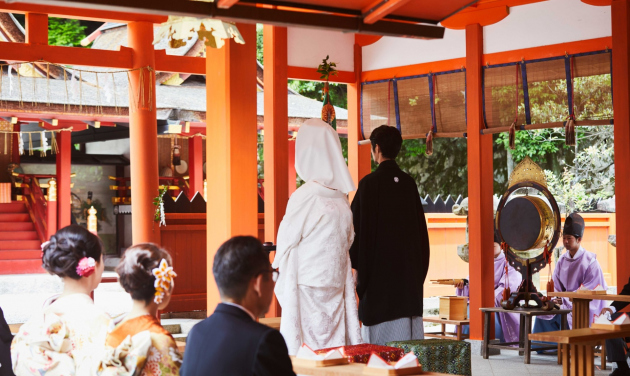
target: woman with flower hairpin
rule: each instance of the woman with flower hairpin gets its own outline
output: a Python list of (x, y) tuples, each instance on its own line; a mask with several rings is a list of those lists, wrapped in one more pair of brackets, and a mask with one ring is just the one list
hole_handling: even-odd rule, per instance
[(135, 245), (127, 249), (116, 270), (119, 276), (119, 280), (124, 289), (130, 294), (133, 300), (132, 310), (113, 330), (106, 339), (106, 353), (101, 370), (101, 375), (136, 375), (149, 376), (160, 375), (164, 376), (179, 375), (182, 359), (172, 335), (162, 327), (157, 317), (157, 312), (168, 305), (173, 290), (175, 274), (169, 253), (155, 244), (144, 243)]
[(42, 255), (43, 267), (50, 273), (62, 278), (64, 285), (63, 293), (49, 298), (44, 305), (43, 311), (34, 315), (21, 328), (11, 344), (12, 364), (15, 375), (32, 375), (43, 376), (72, 375), (81, 376), (96, 375), (104, 352), (104, 344), (111, 322), (110, 316), (95, 306), (89, 294), (99, 285), (104, 268), (103, 255), (103, 244), (99, 238), (81, 226), (71, 225), (60, 230), (42, 245)]

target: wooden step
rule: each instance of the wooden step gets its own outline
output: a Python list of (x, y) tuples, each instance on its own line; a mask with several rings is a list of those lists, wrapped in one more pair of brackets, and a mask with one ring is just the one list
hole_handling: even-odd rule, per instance
[(37, 233), (34, 231), (6, 231), (1, 227), (5, 227), (0, 225), (0, 241), (3, 240), (39, 240)]
[(22, 202), (19, 202), (15, 201), (17, 202), (5, 203), (1, 203), (0, 206), (0, 213), (28, 213), (26, 205)]
[(31, 222), (5, 222), (0, 225), (0, 231), (4, 232), (19, 231), (34, 231), (34, 224)]
[(30, 217), (28, 213), (0, 213), (0, 222), (29, 222), (31, 221)]
[(42, 268), (40, 259), (36, 260), (0, 260), (0, 275), (17, 274), (36, 274), (46, 273), (45, 269)]
[(40, 249), (42, 243), (38, 240), (0, 240), (0, 250), (31, 250)]
[(41, 250), (37, 249), (30, 250), (0, 250), (0, 260), (41, 260), (42, 254)]

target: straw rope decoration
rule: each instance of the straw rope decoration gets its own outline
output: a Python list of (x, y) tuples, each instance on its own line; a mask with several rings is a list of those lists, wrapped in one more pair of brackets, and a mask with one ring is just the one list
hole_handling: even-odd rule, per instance
[[(18, 134), (18, 142), (19, 154), (23, 156), (25, 152), (23, 136), (26, 134), (28, 137), (29, 150), (28, 151), (29, 155), (33, 155), (34, 151), (32, 138), (32, 134), (39, 133), (41, 136), (42, 150), (40, 150), (41, 156), (46, 156), (46, 151), (50, 148), (52, 154), (57, 154), (59, 151), (58, 143), (57, 143), (55, 134), (64, 131), (72, 131), (72, 128), (62, 128), (62, 129), (39, 131), (0, 131), (0, 134), (4, 134), (5, 140), (9, 137), (14, 134)], [(50, 132), (51, 136), (51, 142), (49, 146), (45, 136), (45, 132)], [(8, 149), (5, 144), (5, 154)]]
[[(62, 88), (65, 92), (64, 111), (69, 111), (73, 109), (71, 102), (72, 97), (68, 85), (70, 79), (73, 85), (78, 84), (78, 111), (101, 114), (105, 112), (102, 89), (107, 95), (107, 103), (113, 98), (113, 109), (116, 114), (121, 112), (120, 101), (117, 96), (116, 74), (126, 74), (129, 87), (129, 108), (131, 112), (141, 109), (153, 110), (154, 106), (155, 89), (152, 83), (156, 73), (152, 67), (143, 67), (125, 70), (99, 71), (72, 68), (70, 77), (68, 70), (65, 66), (41, 60), (7, 64), (0, 64), (0, 71), (8, 67), (9, 88), (10, 93), (6, 99), (2, 89), (4, 76), (0, 73), (0, 107), (7, 107), (10, 102), (18, 102), (19, 107), (24, 107), (24, 90), (21, 77), (25, 75), (19, 71), (22, 64), (46, 64), (45, 72), (41, 73), (41, 78), (46, 80), (45, 94), (41, 93), (40, 97), (46, 99), (39, 101), (38, 92), (42, 89), (42, 85), (38, 84), (35, 67), (32, 68), (34, 74), (31, 78), (32, 92), (31, 105), (35, 106), (39, 103), (51, 106), (51, 80), (57, 80), (51, 74), (50, 67), (57, 67), (63, 71), (63, 76), (58, 79), (63, 81)], [(83, 85), (87, 85), (95, 88), (94, 96), (96, 104), (90, 106), (87, 93)], [(14, 86), (12, 69), (16, 71), (18, 99), (12, 100)], [(111, 75), (111, 85), (101, 87), (103, 75)], [(83, 81), (83, 74), (95, 74), (95, 82)], [(133, 85), (131, 73), (136, 72), (139, 76), (137, 82)]]

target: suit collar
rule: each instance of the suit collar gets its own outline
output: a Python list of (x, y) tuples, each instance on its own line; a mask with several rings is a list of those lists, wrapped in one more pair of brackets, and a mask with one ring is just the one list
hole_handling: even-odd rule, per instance
[(386, 170), (399, 169), (399, 167), (394, 159), (390, 159), (392, 160), (387, 160), (382, 162), (378, 165), (377, 170)]
[(223, 303), (221, 303), (216, 306), (215, 313), (223, 313), (232, 315), (244, 320), (249, 321), (254, 321), (250, 315), (245, 311), (241, 308), (236, 306)]

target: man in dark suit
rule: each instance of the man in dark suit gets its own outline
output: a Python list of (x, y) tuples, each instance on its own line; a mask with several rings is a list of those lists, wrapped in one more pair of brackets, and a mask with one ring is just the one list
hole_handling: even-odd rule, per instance
[[(606, 340), (606, 350), (607, 360), (610, 362), (614, 362), (617, 364), (617, 368), (609, 376), (630, 376), (630, 368), (627, 363), (626, 356), (624, 349), (624, 339), (620, 338), (615, 338), (617, 339)], [(613, 320), (621, 315), (620, 311), (630, 304), (627, 302), (614, 301), (609, 307), (604, 308), (601, 312), (601, 314), (610, 313)], [(630, 278), (628, 282), (623, 288), (619, 295), (630, 295)]]
[(11, 359), (10, 347), (13, 337), (9, 327), (4, 317), (2, 309), (0, 307), (0, 376), (14, 376)]
[(213, 264), (213, 272), (222, 300), (211, 316), (194, 326), (189, 334), (182, 367), (180, 371), (182, 376), (273, 376), (295, 376), (284, 339), (278, 331), (257, 322), (256, 319), (267, 312), (272, 300), (274, 287), (278, 272), (271, 268), (267, 254), (258, 240), (252, 237), (239, 236), (226, 241), (216, 253)]

